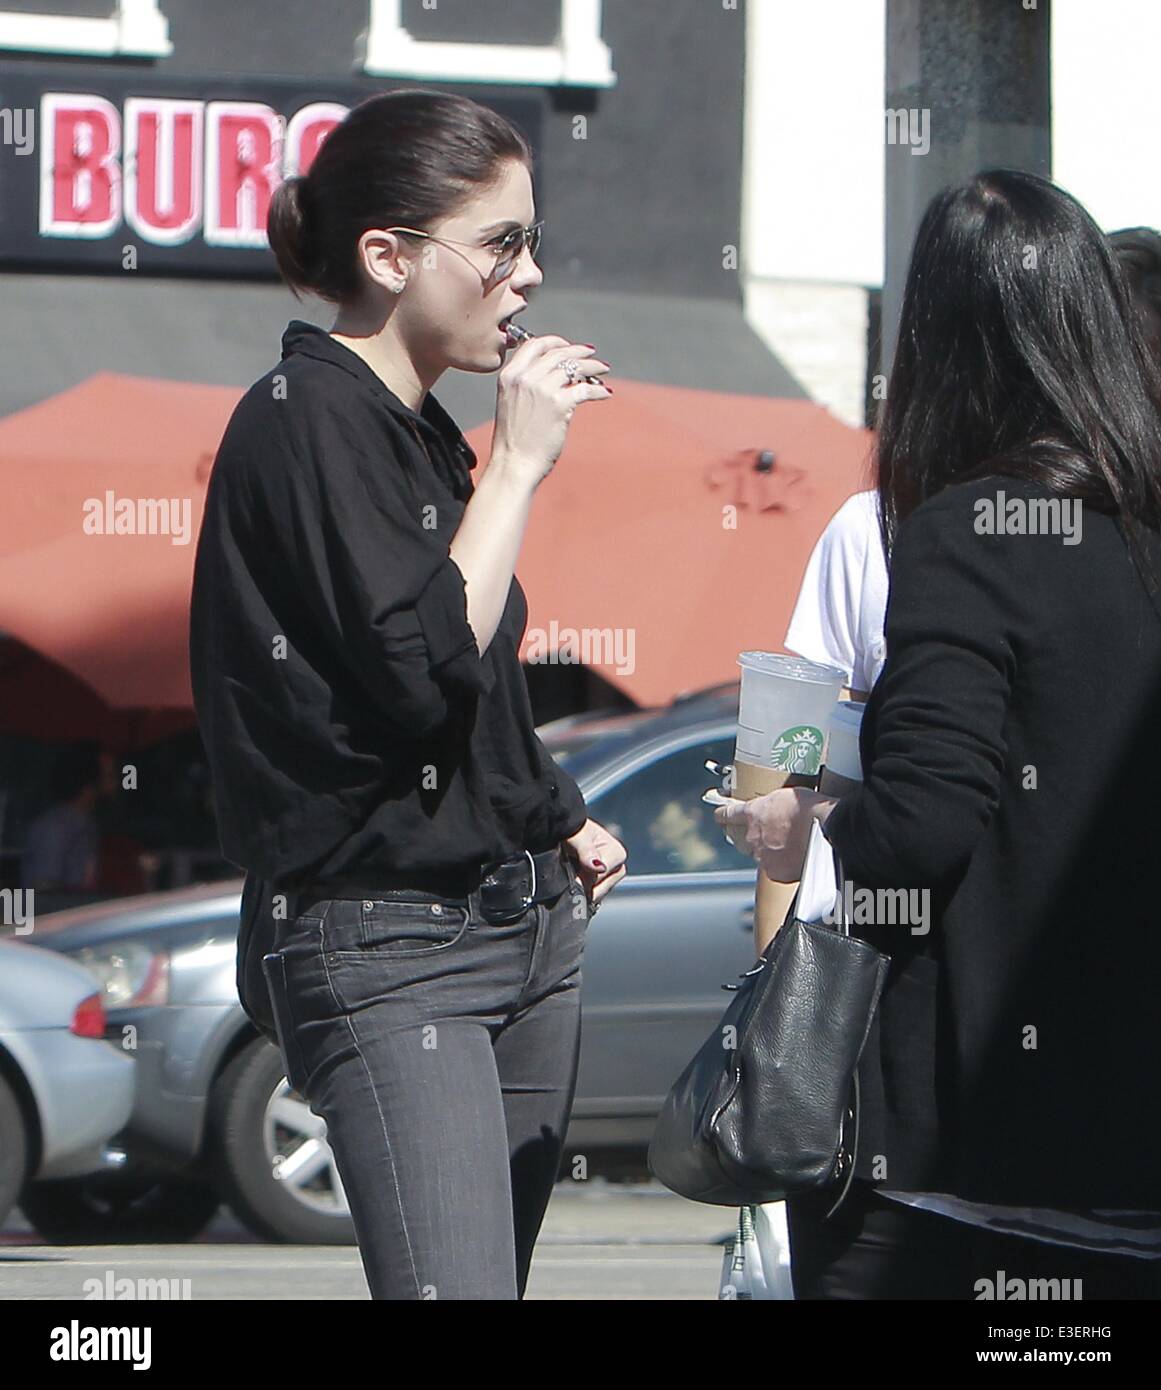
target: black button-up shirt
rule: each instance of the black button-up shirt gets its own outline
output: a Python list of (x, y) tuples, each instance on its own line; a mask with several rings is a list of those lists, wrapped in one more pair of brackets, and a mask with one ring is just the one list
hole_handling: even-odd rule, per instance
[(587, 819), (582, 796), (535, 735), (526, 681), (516, 653), (528, 618), (524, 590), (513, 578), (501, 624), (482, 657), (467, 618), (464, 579), (448, 550), (473, 489), (474, 452), (430, 391), (418, 413), (405, 406), (362, 359), (317, 326), (293, 319), (282, 337), (282, 360), (244, 394), (230, 418), (215, 460), (195, 561), (190, 650), (195, 705), (212, 772), (221, 847), (229, 861), (277, 882), (375, 883), (464, 871), (521, 853), (551, 848)]

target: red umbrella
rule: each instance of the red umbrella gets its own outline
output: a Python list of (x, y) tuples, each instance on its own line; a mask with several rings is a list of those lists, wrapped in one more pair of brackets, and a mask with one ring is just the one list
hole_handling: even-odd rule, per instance
[[(871, 433), (847, 426), (813, 402), (740, 396), (617, 380), (614, 398), (578, 410), (562, 457), (539, 489), (517, 571), (529, 599), (529, 625), (522, 648), (523, 659), (536, 662), (567, 649), (643, 706), (665, 703), (676, 694), (738, 679), (737, 656), (744, 649), (780, 650), (807, 560), (822, 528), (847, 497), (866, 485)], [(487, 450), (486, 430), (472, 431), (477, 453)]]
[[(810, 548), (842, 501), (865, 483), (870, 434), (848, 427), (813, 402), (750, 397), (617, 380), (614, 398), (576, 412), (564, 456), (539, 490), (517, 572), (530, 596), (529, 630), (521, 652), (528, 659), (563, 650), (574, 633), (577, 654), (640, 704), (662, 704), (678, 692), (737, 679), (736, 654), (747, 647), (779, 649)], [(187, 655), (189, 602), (195, 544), (211, 462), (240, 391), (101, 373), (60, 396), (0, 421), (0, 462), (6, 481), (5, 524), (0, 544), (0, 631), (8, 632), (85, 683), (111, 710), (189, 710), (192, 704)], [(471, 433), (478, 454), (488, 454), (490, 425)]]
[(59, 396), (0, 420), (0, 463), (5, 475), (5, 524), (0, 542), (0, 628), (78, 678), (111, 710), (190, 710), (192, 703), (187, 656), (189, 599), (196, 540), (212, 461), (226, 423), (240, 395), (239, 390), (100, 373)]

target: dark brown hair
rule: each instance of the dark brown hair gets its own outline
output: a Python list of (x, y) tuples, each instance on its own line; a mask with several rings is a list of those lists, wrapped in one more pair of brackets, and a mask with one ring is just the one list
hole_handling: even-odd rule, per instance
[(361, 285), (356, 259), (357, 239), (369, 228), (402, 225), (421, 230), (454, 214), (472, 195), (496, 182), (503, 161), (518, 160), (532, 168), (533, 155), (525, 136), (500, 114), (467, 98), (442, 92), (404, 88), (361, 101), (322, 141), (308, 173), (284, 180), (272, 196), (267, 219), (267, 236), (282, 277), (299, 299), (304, 289), (339, 305), (357, 296)]
[(1154, 361), (1161, 371), (1161, 234), (1149, 227), (1136, 227), (1109, 233), (1109, 240), (1132, 293), (1136, 309)]

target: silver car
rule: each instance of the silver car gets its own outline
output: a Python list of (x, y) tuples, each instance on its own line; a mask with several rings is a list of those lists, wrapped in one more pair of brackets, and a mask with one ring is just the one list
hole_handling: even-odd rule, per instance
[(100, 982), (79, 964), (19, 939), (0, 940), (0, 1224), (34, 1182), (67, 1179), (116, 1170), (124, 1155), (110, 1142), (129, 1120), (133, 1104), (135, 1075), (132, 1054), (106, 1040), (107, 1027)]
[[(582, 786), (591, 812), (627, 845), (629, 873), (590, 924), (585, 954), (580, 1072), (567, 1149), (587, 1155), (590, 1171), (644, 1170), (644, 1155), (658, 1110), (671, 1084), (719, 1018), (729, 998), (720, 989), (753, 964), (752, 918), (755, 865), (726, 841), (701, 793), (719, 780), (705, 763), (727, 763), (734, 752), (737, 685), (677, 702), (664, 710), (562, 721), (539, 730), (547, 746)], [(240, 884), (234, 881), (52, 914), (37, 929), (43, 945), (74, 955), (104, 979), (110, 1030), (135, 1029), (139, 1095), (124, 1139), (139, 1183), (134, 1202), (109, 1211), (98, 1240), (142, 1239), (146, 1211), (176, 1240), (179, 1231), (191, 1236), (210, 1219), (219, 1193), (244, 1223), (265, 1238), (303, 1243), (350, 1242), (354, 1234), (323, 1123), (286, 1084), (278, 1051), (257, 1034), (241, 1009), (234, 982)], [(75, 1239), (75, 1221), (94, 1208), (82, 1184), (45, 1193), (34, 1220), (61, 1240)]]

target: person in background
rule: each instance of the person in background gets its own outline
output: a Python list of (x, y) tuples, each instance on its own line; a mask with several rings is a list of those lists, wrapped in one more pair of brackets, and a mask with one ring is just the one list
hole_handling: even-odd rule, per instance
[(888, 575), (880, 528), (877, 490), (865, 490), (848, 498), (828, 523), (810, 556), (784, 643), (789, 651), (815, 662), (838, 667), (846, 672), (849, 697), (865, 702), (886, 658), (883, 628), (888, 589)]
[[(889, 976), (859, 1068), (862, 1130), (850, 1196), (833, 1221), (825, 1220), (834, 1192), (815, 1192), (787, 1203), (796, 1296), (800, 1298), (971, 1298), (997, 1277), (1073, 1279), (1074, 1297), (1157, 1297), (1161, 1287), (1161, 1214), (1155, 1164), (1161, 1121), (1150, 1102), (1161, 1052), (1161, 953), (1148, 871), (1160, 833), (1161, 729), (1153, 714), (1161, 688), (1161, 391), (1144, 320), (1109, 244), (1077, 200), (1035, 175), (1002, 170), (982, 174), (935, 197), (919, 228), (905, 289), (897, 351), (877, 444), (879, 498), (890, 571), (885, 664), (868, 702), (860, 740), (865, 783), (839, 800), (796, 789), (722, 807), (715, 815), (779, 882), (797, 875), (813, 819), (838, 849), (847, 877), (864, 888), (927, 893), (928, 918), (918, 935), (884, 915), (854, 931), (891, 955)], [(1053, 505), (1074, 507), (1069, 528), (1042, 524)]]
[[(814, 661), (846, 670), (850, 699), (865, 701), (886, 659), (884, 630), (889, 581), (876, 487), (858, 492), (846, 500), (825, 528), (810, 557), (784, 644), (789, 651)], [(1161, 233), (1147, 226), (1110, 232), (1108, 239), (1129, 288), (1142, 331), (1154, 359), (1161, 368)]]
[(1161, 235), (1154, 229), (1145, 226), (1112, 232), (1108, 238), (1130, 289), (1143, 332), (1153, 360), (1161, 372)]
[(67, 748), (59, 754), (51, 775), (51, 804), (32, 820), (28, 830), (22, 864), (22, 886), (39, 891), (80, 892), (93, 890), (97, 885), (97, 869), (99, 834), (95, 808), (102, 789), (101, 755), (96, 744), (85, 743)]
[[(847, 683), (839, 698), (864, 703), (886, 659), (883, 626), (888, 587), (887, 568), (879, 523), (878, 496), (875, 490), (864, 490), (847, 499), (826, 526), (811, 552), (783, 645), (795, 655), (845, 671)], [(756, 957), (762, 955), (775, 932), (769, 922), (788, 912), (797, 894), (798, 881), (764, 886), (772, 906), (769, 912), (755, 913), (753, 930)]]

